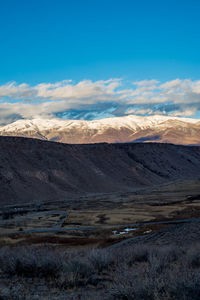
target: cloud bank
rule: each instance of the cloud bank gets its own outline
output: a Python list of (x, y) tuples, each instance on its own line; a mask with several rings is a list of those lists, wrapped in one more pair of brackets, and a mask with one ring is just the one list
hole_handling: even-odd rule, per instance
[(120, 116), (131, 114), (144, 115), (162, 114), (167, 115), (193, 117), (200, 111), (200, 80), (193, 81), (189, 79), (177, 79), (165, 82), (160, 82), (154, 79), (150, 80), (146, 80), (129, 83), (117, 78), (118, 79), (101, 80), (97, 81), (85, 80), (75, 83), (71, 80), (66, 80), (54, 83), (42, 83), (32, 86), (25, 83), (19, 84), (15, 82), (8, 83), (0, 86), (0, 124), (7, 124), (18, 119), (47, 118), (60, 118), (83, 119), (91, 120), (105, 117)]

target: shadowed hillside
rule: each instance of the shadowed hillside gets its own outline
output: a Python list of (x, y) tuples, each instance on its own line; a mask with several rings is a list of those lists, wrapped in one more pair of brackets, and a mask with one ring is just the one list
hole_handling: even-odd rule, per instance
[(196, 178), (200, 176), (200, 147), (193, 147), (177, 146), (169, 144), (103, 144), (81, 145), (72, 145), (43, 141), (34, 139), (11, 137), (0, 137), (0, 199), (1, 203), (6, 204), (17, 202), (22, 202), (61, 199), (74, 195), (83, 195), (87, 193), (99, 193), (123, 191), (130, 191), (136, 188), (160, 184), (179, 179), (192, 178)]

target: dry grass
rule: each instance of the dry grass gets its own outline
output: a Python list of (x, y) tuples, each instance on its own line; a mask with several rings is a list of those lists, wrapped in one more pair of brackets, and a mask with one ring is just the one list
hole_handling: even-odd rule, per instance
[[(0, 266), (2, 281), (7, 283), (4, 287), (1, 282), (0, 299), (5, 300), (34, 299), (34, 293), (40, 296), (36, 299), (65, 299), (67, 294), (69, 299), (105, 299), (112, 300), (116, 299), (135, 300), (177, 300), (181, 299), (188, 300), (197, 300), (200, 296), (200, 244), (185, 246), (150, 246), (140, 245), (132, 247), (126, 246), (115, 249), (93, 249), (81, 251), (70, 251), (58, 250), (44, 246), (40, 248), (32, 246), (28, 247), (22, 247), (17, 249), (3, 248), (0, 251)], [(55, 298), (48, 298), (51, 293)], [(37, 283), (40, 282), (40, 290)]]

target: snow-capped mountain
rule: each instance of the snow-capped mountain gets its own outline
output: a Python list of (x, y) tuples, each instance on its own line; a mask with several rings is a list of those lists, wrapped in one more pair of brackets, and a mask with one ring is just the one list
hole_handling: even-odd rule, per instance
[(123, 117), (117, 117), (91, 121), (77, 120), (45, 119), (19, 120), (8, 125), (0, 127), (0, 135), (9, 136), (19, 136), (37, 138), (41, 139), (66, 143), (73, 143), (77, 144), (86, 143), (96, 143), (105, 142), (109, 143), (130, 142), (162, 142), (178, 144), (194, 145), (200, 144), (200, 121), (197, 119), (174, 117), (162, 116), (151, 116), (145, 117), (130, 115)]

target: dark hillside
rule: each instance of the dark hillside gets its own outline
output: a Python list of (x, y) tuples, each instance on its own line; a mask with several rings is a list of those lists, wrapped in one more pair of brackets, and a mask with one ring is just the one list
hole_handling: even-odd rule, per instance
[(160, 184), (178, 179), (195, 178), (200, 177), (200, 147), (190, 147), (151, 143), (147, 144), (102, 144), (80, 145), (73, 145), (42, 141), (41, 140), (15, 137), (0, 137), (0, 200), (2, 204), (21, 202), (62, 199), (72, 195), (82, 195), (88, 193), (99, 193), (123, 191), (130, 191), (136, 188)]

